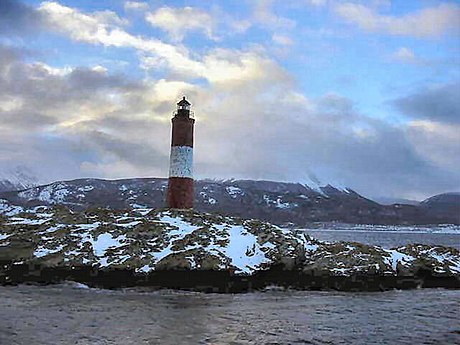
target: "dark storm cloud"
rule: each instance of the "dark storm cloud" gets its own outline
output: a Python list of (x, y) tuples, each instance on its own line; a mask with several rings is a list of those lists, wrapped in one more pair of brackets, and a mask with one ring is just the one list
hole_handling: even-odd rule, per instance
[(5, 66), (15, 61), (22, 55), (23, 55), (23, 51), (21, 49), (10, 47), (3, 45), (0, 44), (0, 68), (4, 69)]
[(394, 106), (402, 113), (412, 118), (419, 119), (425, 119), (442, 122), (453, 123), (460, 123), (460, 82), (455, 82), (434, 87), (422, 89), (413, 94), (397, 99), (393, 101)]
[[(229, 97), (229, 101), (221, 100), (221, 109), (217, 108), (208, 111), (216, 121), (197, 122), (197, 151), (196, 170), (202, 177), (225, 178), (251, 178), (296, 181), (311, 180), (312, 173), (318, 177), (321, 182), (348, 186), (367, 196), (386, 195), (409, 195), (419, 198), (439, 192), (458, 189), (458, 169), (447, 171), (444, 166), (435, 163), (419, 152), (407, 135), (405, 126), (394, 126), (383, 121), (367, 117), (358, 113), (349, 99), (331, 94), (312, 101), (314, 106), (310, 109), (302, 104), (280, 105), (277, 96), (262, 104), (255, 104), (242, 91), (242, 95)], [(437, 132), (432, 139), (433, 147), (439, 140)], [(205, 160), (201, 154), (205, 150), (209, 158)], [(217, 157), (210, 162), (209, 157)], [(229, 113), (226, 109), (233, 109)]]
[[(0, 45), (0, 166), (14, 166), (24, 164), (38, 172), (45, 182), (66, 178), (75, 178), (89, 175), (101, 177), (139, 176), (153, 170), (159, 176), (158, 167), (168, 167), (168, 151), (155, 148), (155, 140), (148, 139), (153, 126), (152, 121), (136, 114), (151, 110), (148, 102), (144, 101), (142, 95), (147, 92), (143, 83), (119, 74), (110, 74), (100, 67), (95, 68), (81, 67), (70, 69), (54, 69), (42, 63), (23, 61), (27, 53), (17, 49)], [(164, 141), (168, 147), (167, 135), (168, 131), (165, 126)]]
[(17, 128), (30, 129), (42, 127), (55, 124), (58, 121), (53, 117), (48, 115), (35, 112), (11, 111), (2, 111), (0, 114), (0, 118), (3, 125), (11, 126)]
[(23, 63), (22, 58), (28, 54), (22, 50), (0, 45), (0, 102), (5, 102), (11, 104), (0, 112), (0, 119), (3, 126), (10, 126), (23, 130), (51, 125), (76, 116), (82, 115), (80, 109), (86, 105), (90, 108), (103, 104), (108, 94), (131, 92), (136, 92), (141, 88), (141, 84), (130, 80), (122, 75), (110, 75), (101, 70), (82, 67), (66, 71), (65, 69), (59, 70), (52, 69), (44, 64), (36, 63)]
[(0, 35), (21, 35), (21, 34), (33, 32), (40, 29), (44, 22), (39, 12), (32, 7), (23, 3), (23, 2), (15, 0), (0, 0)]
[(139, 85), (134, 82), (129, 81), (124, 75), (112, 75), (88, 68), (79, 67), (72, 70), (72, 71), (66, 78), (70, 88), (74, 91), (80, 92), (81, 91), (89, 92), (98, 91), (115, 88), (120, 89), (139, 89)]
[[(372, 123), (374, 133), (372, 137), (363, 139), (356, 137), (340, 135), (322, 138), (327, 140), (329, 149), (322, 154), (328, 158), (323, 160), (323, 167), (334, 167), (337, 177), (345, 181), (347, 185), (354, 188), (365, 195), (400, 195), (435, 194), (441, 190), (457, 190), (460, 186), (458, 182), (458, 172), (448, 171), (439, 165), (432, 162), (417, 152), (414, 146), (408, 139), (403, 129), (391, 126), (383, 122)], [(321, 157), (317, 157), (317, 161), (321, 161)]]
[(162, 153), (157, 150), (146, 143), (135, 143), (123, 139), (97, 130), (91, 131), (83, 131), (78, 134), (80, 138), (79, 140), (89, 147), (95, 148), (100, 152), (101, 156), (114, 155), (116, 158), (142, 168), (147, 168), (153, 165), (160, 165), (167, 166), (169, 157), (165, 152)]

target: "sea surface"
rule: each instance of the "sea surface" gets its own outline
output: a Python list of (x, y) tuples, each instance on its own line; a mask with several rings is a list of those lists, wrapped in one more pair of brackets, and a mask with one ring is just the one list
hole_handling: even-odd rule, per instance
[(130, 289), (126, 290), (106, 290), (90, 289), (77, 284), (41, 286), (0, 287), (0, 345), (84, 344), (137, 344), (362, 344), (460, 344), (460, 290), (428, 289), (366, 293), (313, 292), (305, 291), (272, 291), (241, 294), (208, 294), (166, 290), (154, 291)]
[(460, 226), (424, 227), (372, 226), (374, 227), (364, 226), (336, 225), (334, 229), (330, 229), (330, 225), (327, 229), (305, 229), (303, 231), (313, 237), (323, 241), (349, 241), (381, 246), (387, 248), (402, 246), (413, 243), (449, 246), (460, 250)]

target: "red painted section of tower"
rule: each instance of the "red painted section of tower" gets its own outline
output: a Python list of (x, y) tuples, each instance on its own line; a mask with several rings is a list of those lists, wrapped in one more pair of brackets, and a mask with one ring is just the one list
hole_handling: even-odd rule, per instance
[(169, 177), (168, 184), (167, 202), (169, 208), (185, 209), (189, 209), (193, 208), (193, 203), (194, 187), (193, 189), (194, 180), (190, 178)]
[(195, 120), (192, 118), (184, 116), (177, 115), (172, 118), (172, 135), (171, 146), (187, 146), (193, 148), (194, 134), (194, 124)]
[(170, 165), (170, 169), (166, 199), (168, 208), (185, 209), (193, 208), (194, 191), (193, 188), (194, 182), (192, 174), (193, 143), (194, 139), (194, 119), (190, 117), (190, 104), (184, 97), (178, 104), (178, 108), (172, 120), (171, 152)]

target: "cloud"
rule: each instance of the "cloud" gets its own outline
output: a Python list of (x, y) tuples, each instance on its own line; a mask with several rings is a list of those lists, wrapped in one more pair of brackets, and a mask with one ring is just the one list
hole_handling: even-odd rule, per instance
[(319, 6), (323, 6), (327, 4), (328, 0), (304, 0), (307, 5), (321, 7)]
[[(458, 173), (458, 168), (460, 165), (460, 124), (451, 125), (424, 120), (417, 120), (410, 123), (407, 129), (409, 139), (418, 153), (429, 161), (434, 165), (443, 167), (444, 169)], [(456, 180), (457, 188), (460, 187), (460, 180)]]
[(133, 10), (134, 11), (146, 11), (149, 9), (149, 5), (145, 2), (131, 1), (127, 1), (124, 3), (124, 7), (125, 11)]
[(202, 66), (197, 62), (189, 58), (189, 53), (184, 47), (178, 47), (164, 43), (156, 39), (148, 39), (130, 34), (120, 27), (125, 21), (120, 18), (114, 13), (109, 11), (86, 14), (72, 8), (61, 5), (55, 2), (45, 2), (40, 5), (38, 10), (46, 18), (47, 24), (50, 29), (65, 35), (73, 40), (91, 44), (118, 47), (129, 47), (155, 56), (157, 65), (165, 65), (179, 73), (190, 76), (195, 77), (201, 73)]
[(261, 26), (267, 27), (273, 30), (288, 30), (292, 29), (296, 26), (296, 22), (294, 20), (278, 15), (273, 9), (274, 0), (255, 0), (251, 2), (253, 5), (253, 20)]
[(285, 46), (288, 46), (293, 45), (294, 42), (293, 42), (291, 38), (285, 35), (277, 34), (276, 33), (272, 35), (272, 41), (277, 44)]
[(166, 31), (171, 38), (176, 41), (182, 41), (185, 35), (189, 32), (197, 31), (203, 33), (210, 39), (216, 39), (213, 34), (213, 28), (215, 25), (214, 19), (205, 11), (191, 7), (175, 8), (164, 6), (151, 13), (146, 14), (146, 21), (152, 25)]
[(390, 56), (391, 60), (403, 63), (407, 63), (412, 64), (416, 62), (416, 59), (414, 54), (413, 51), (408, 48), (404, 47), (402, 47), (397, 50)]
[(460, 7), (452, 3), (446, 3), (440, 4), (436, 7), (422, 9), (416, 12), (397, 17), (398, 16), (382, 15), (363, 5), (354, 3), (340, 3), (334, 7), (335, 12), (347, 22), (356, 25), (361, 29), (371, 32), (378, 32), (392, 35), (411, 36), (420, 38), (431, 37), (438, 37), (447, 34), (460, 35)]
[[(80, 177), (82, 173), (92, 171), (104, 172), (110, 177), (125, 176), (127, 170), (139, 173), (161, 175), (167, 163), (168, 131), (168, 121), (164, 121), (164, 112), (156, 113), (152, 109), (148, 95), (159, 93), (152, 86), (141, 81), (133, 81), (121, 75), (108, 74), (101, 66), (92, 67), (54, 68), (40, 62), (24, 62), (21, 56), (13, 49), (0, 45), (2, 61), (0, 67), (0, 166), (14, 166), (21, 163), (33, 168), (51, 180), (56, 179)], [(109, 172), (105, 165), (125, 167), (126, 171), (121, 170)], [(146, 139), (150, 137), (153, 128), (162, 129), (154, 138)], [(162, 147), (164, 141), (164, 146), (160, 151), (156, 148), (159, 142)]]
[(202, 34), (212, 41), (220, 41), (225, 37), (243, 33), (251, 26), (251, 22), (247, 19), (234, 18), (231, 14), (222, 10), (215, 5), (210, 12), (194, 7), (173, 7), (163, 6), (152, 12), (145, 14), (146, 21), (155, 27), (159, 28), (167, 33), (170, 39), (176, 42), (181, 42), (188, 34), (197, 32)]
[(42, 19), (39, 13), (34, 8), (16, 0), (2, 0), (0, 3), (0, 35), (18, 35), (32, 32), (41, 28), (42, 24)]
[[(43, 14), (51, 28), (75, 40), (91, 44), (118, 47), (130, 47), (138, 51), (142, 68), (149, 69), (167, 70), (178, 78), (204, 78), (213, 83), (231, 79), (242, 81), (261, 73), (261, 67), (275, 67), (268, 58), (264, 57), (263, 51), (258, 51), (257, 48), (250, 51), (243, 51), (224, 49), (215, 49), (200, 58), (190, 59), (188, 50), (184, 47), (165, 43), (156, 39), (148, 39), (130, 34), (119, 27), (124, 21), (113, 13), (105, 11), (103, 17), (99, 12), (86, 14), (72, 8), (66, 7), (54, 2), (46, 2), (39, 7), (39, 11)], [(278, 74), (279, 67), (273, 68)]]
[(459, 98), (460, 82), (452, 82), (445, 84), (432, 86), (420, 89), (414, 93), (397, 99), (391, 102), (400, 112), (409, 117), (415, 119), (425, 119), (440, 122), (453, 123), (460, 124), (460, 100)]

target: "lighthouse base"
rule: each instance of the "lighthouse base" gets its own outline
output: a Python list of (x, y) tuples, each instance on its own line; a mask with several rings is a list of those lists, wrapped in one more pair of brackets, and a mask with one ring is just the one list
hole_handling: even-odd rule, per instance
[(194, 196), (193, 189), (193, 178), (174, 177), (170, 177), (168, 181), (167, 200), (167, 208), (184, 209), (189, 209), (193, 208), (193, 200)]

